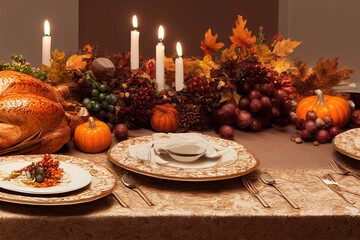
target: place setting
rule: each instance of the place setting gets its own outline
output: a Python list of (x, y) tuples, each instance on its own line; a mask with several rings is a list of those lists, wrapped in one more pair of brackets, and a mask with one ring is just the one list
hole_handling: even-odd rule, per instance
[(156, 133), (150, 136), (131, 138), (112, 147), (108, 152), (109, 159), (115, 164), (130, 171), (154, 177), (172, 180), (183, 181), (208, 181), (226, 179), (242, 176), (256, 169), (259, 163), (258, 159), (241, 145), (235, 142), (218, 138), (208, 136), (197, 133), (174, 134)]
[(0, 172), (0, 200), (7, 202), (24, 204), (29, 205), (42, 205), (46, 206), (63, 205), (69, 205), (83, 203), (93, 201), (111, 194), (116, 186), (116, 178), (114, 174), (107, 169), (88, 160), (68, 156), (58, 155), (48, 155), (22, 155), (1, 157)]

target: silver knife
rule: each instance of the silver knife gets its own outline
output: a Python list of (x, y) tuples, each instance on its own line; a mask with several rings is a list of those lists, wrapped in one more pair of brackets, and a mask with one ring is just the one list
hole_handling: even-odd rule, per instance
[(352, 202), (346, 198), (345, 197), (345, 196), (338, 191), (337, 192), (336, 188), (325, 179), (319, 176), (318, 177), (321, 181), (323, 183), (330, 189), (343, 199), (343, 200), (352, 205), (355, 203), (353, 202)]

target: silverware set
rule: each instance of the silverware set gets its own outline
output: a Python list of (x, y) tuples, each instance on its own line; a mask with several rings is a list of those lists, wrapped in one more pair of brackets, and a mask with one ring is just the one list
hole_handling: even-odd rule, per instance
[[(342, 187), (332, 174), (328, 173), (318, 177), (321, 181), (325, 185), (349, 204), (354, 205), (354, 202), (350, 200), (343, 195), (344, 192), (355, 195), (360, 196), (360, 193), (354, 192)], [(133, 177), (128, 172), (122, 176), (122, 183), (127, 187), (135, 192), (145, 201), (148, 206), (153, 206), (155, 205), (144, 193), (138, 185)], [(274, 187), (285, 200), (295, 209), (301, 209), (278, 185), (273, 177), (267, 172), (263, 172), (260, 176), (261, 181), (265, 184)], [(244, 186), (250, 194), (257, 198), (264, 208), (270, 208), (270, 206), (264, 199), (261, 195), (259, 191), (253, 183), (251, 178), (247, 176), (243, 176), (241, 179)], [(360, 174), (342, 165), (333, 159), (328, 161), (329, 164), (336, 173), (340, 175), (346, 175), (355, 177), (356, 179), (360, 180)], [(113, 195), (122, 207), (128, 208), (129, 207), (118, 195), (114, 190), (112, 193)]]
[[(146, 204), (150, 206), (154, 206), (155, 205), (144, 193), (138, 185), (133, 177), (133, 176), (128, 173), (127, 173), (123, 175), (121, 179), (123, 184), (128, 188), (132, 190), (138, 194), (146, 203)], [(114, 190), (112, 193), (112, 194), (121, 206), (125, 208), (129, 208), (129, 207)]]
[[(353, 195), (360, 196), (360, 193), (352, 191), (340, 186), (340, 183), (336, 180), (332, 174), (328, 173), (318, 177), (325, 185), (349, 204), (354, 205), (354, 202), (345, 197), (343, 193), (348, 193)], [(269, 173), (265, 172), (261, 174), (260, 178), (262, 182), (275, 188), (279, 193), (292, 207), (296, 209), (300, 209), (298, 205), (290, 198), (286, 194), (276, 183), (275, 179), (269, 174)], [(360, 174), (344, 166), (333, 159), (327, 161), (331, 167), (337, 174), (342, 175), (346, 175), (351, 176), (359, 180), (360, 180)], [(270, 207), (263, 198), (260, 194), (256, 187), (252, 182), (248, 176), (243, 176), (242, 181), (245, 187), (252, 195), (256, 197), (261, 204), (266, 208)]]
[[(343, 200), (351, 205), (354, 205), (354, 202), (350, 200), (343, 195), (344, 192), (354, 195), (360, 196), (360, 193), (354, 192), (344, 188), (340, 186), (339, 182), (334, 178), (332, 174), (329, 173), (322, 176), (318, 176), (322, 183), (323, 183), (330, 189), (343, 199)], [(357, 179), (360, 180), (360, 174), (344, 166), (333, 159), (329, 159), (331, 160), (328, 160), (328, 163), (334, 171), (336, 173), (340, 175), (345, 175), (352, 176)]]
[[(293, 200), (289, 198), (281, 188), (277, 185), (275, 180), (269, 173), (265, 172), (261, 174), (260, 178), (262, 182), (275, 188), (280, 194), (292, 207), (296, 209), (300, 209), (300, 208)], [(262, 198), (257, 189), (250, 179), (246, 176), (242, 176), (242, 181), (245, 187), (251, 194), (257, 198), (262, 205), (266, 208), (270, 208), (269, 204)]]

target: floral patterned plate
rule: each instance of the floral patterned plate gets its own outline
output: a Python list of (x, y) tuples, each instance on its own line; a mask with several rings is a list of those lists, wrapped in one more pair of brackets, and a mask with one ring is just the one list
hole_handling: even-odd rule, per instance
[(335, 137), (334, 138), (332, 142), (334, 148), (341, 153), (355, 159), (360, 160), (360, 148), (356, 147), (355, 142), (355, 138), (360, 136), (359, 135), (359, 128), (355, 128), (344, 132), (340, 134), (339, 134)]
[[(56, 194), (69, 192), (77, 190), (82, 188), (88, 185), (91, 181), (91, 174), (77, 165), (66, 163), (61, 161), (59, 167), (63, 169), (70, 177), (71, 181), (63, 185), (61, 184), (56, 186), (43, 188), (37, 188), (15, 184), (10, 181), (0, 181), (0, 188), (22, 193), (33, 194)], [(8, 177), (12, 171), (15, 170), (21, 169), (31, 164), (33, 162), (12, 162), (10, 163), (0, 164), (0, 171), (5, 173), (6, 171)], [(40, 155), (39, 158), (32, 161), (36, 162), (42, 159)]]
[(144, 144), (151, 142), (153, 140), (152, 136), (148, 136), (133, 138), (131, 138), (112, 147), (108, 152), (109, 159), (115, 164), (130, 171), (157, 178), (181, 181), (213, 181), (233, 178), (248, 174), (256, 169), (259, 164), (259, 160), (243, 146), (235, 142), (205, 135), (202, 136), (208, 141), (223, 147), (232, 147), (237, 153), (237, 159), (230, 164), (217, 164), (209, 167), (201, 168), (186, 168), (162, 165), (158, 165), (155, 167), (140, 162), (130, 156), (129, 149), (130, 146)]
[[(106, 168), (96, 164), (88, 160), (78, 158), (70, 156), (52, 154), (52, 158), (61, 162), (77, 166), (91, 174), (91, 183), (87, 186), (81, 189), (67, 193), (48, 195), (34, 195), (18, 193), (11, 191), (0, 189), (0, 201), (32, 205), (69, 205), (93, 201), (108, 195), (111, 194), (116, 185), (116, 176)], [(27, 163), (38, 160), (43, 155), (18, 155), (16, 156), (10, 156), (0, 157), (0, 164), (4, 164), (16, 162)]]

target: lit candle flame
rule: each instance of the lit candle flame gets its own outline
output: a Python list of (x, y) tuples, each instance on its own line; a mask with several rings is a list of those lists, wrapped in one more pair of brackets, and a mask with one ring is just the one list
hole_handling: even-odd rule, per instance
[(177, 43), (176, 47), (178, 56), (181, 57), (182, 55), (182, 48), (180, 42), (177, 42)]
[(164, 38), (164, 29), (162, 25), (160, 25), (158, 31), (158, 37), (160, 40), (161, 42)]
[(49, 36), (50, 34), (50, 25), (48, 21), (49, 20), (45, 20), (44, 25), (44, 32), (46, 36)]
[(138, 27), (138, 23), (136, 15), (134, 15), (132, 19), (132, 23), (134, 28), (137, 28)]

